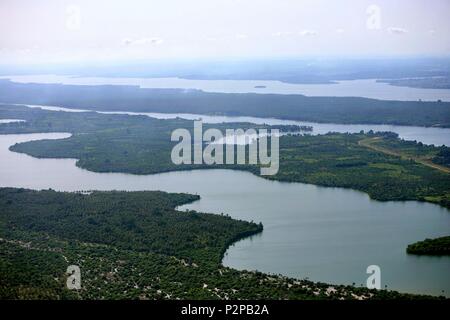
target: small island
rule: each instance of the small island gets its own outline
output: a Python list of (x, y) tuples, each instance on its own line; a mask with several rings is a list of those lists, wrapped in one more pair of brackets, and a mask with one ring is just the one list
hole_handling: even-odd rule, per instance
[(434, 239), (427, 239), (408, 245), (407, 250), (407, 254), (426, 255), (436, 255), (434, 256), (450, 255), (450, 236), (445, 236), (447, 237), (442, 237)]
[(259, 89), (264, 89), (267, 87), (264, 85), (257, 85), (255, 86), (254, 87), (254, 88)]

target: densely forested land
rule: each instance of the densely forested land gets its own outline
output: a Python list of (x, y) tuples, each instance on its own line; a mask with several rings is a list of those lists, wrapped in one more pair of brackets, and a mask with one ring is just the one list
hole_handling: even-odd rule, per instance
[(450, 148), (446, 147), (441, 147), (437, 154), (432, 157), (432, 161), (437, 164), (442, 165), (448, 167), (450, 167)]
[[(73, 137), (58, 141), (64, 145), (50, 145), (43, 141), (36, 145), (27, 145), (34, 150), (33, 155), (37, 157), (47, 157), (51, 154), (56, 158), (67, 158), (71, 155), (78, 159), (77, 166), (100, 172), (126, 172), (140, 174), (157, 173), (176, 170), (187, 170), (200, 167), (196, 165), (189, 165), (177, 166), (171, 162), (171, 153), (173, 146), (178, 142), (171, 142), (171, 133), (178, 128), (185, 128), (189, 130), (193, 139), (193, 121), (181, 119), (162, 120), (143, 116), (113, 115), (105, 115), (94, 112), (72, 113), (48, 111), (23, 107), (0, 105), (0, 118), (8, 118), (23, 119), (27, 122), (4, 124), (0, 125), (0, 134), (11, 133), (66, 132), (74, 133)], [(225, 123), (223, 124), (203, 124), (204, 131), (210, 128), (218, 128), (224, 135), (226, 129), (247, 129), (276, 128), (283, 132), (309, 131), (311, 127), (288, 125), (269, 126), (246, 123)], [(12, 147), (15, 151), (25, 152), (25, 149), (19, 150), (21, 146), (17, 145)]]
[[(235, 220), (223, 215), (205, 214), (192, 211), (181, 212), (174, 210), (176, 206), (199, 199), (193, 195), (158, 192), (93, 192), (89, 194), (56, 192), (51, 190), (34, 191), (23, 189), (1, 188), (0, 196), (0, 298), (6, 299), (229, 299), (356, 299), (360, 298), (385, 299), (409, 299), (421, 297), (383, 290), (371, 290), (349, 286), (336, 286), (256, 272), (238, 271), (221, 265), (222, 255), (229, 244), (238, 239), (261, 231), (263, 226), (253, 223)], [(78, 265), (81, 270), (81, 291), (70, 291), (65, 287), (67, 276), (65, 272), (69, 265)]]
[(439, 77), (417, 78), (403, 79), (399, 79), (379, 80), (379, 82), (383, 82), (388, 83), (391, 85), (399, 86), (403, 86), (417, 88), (440, 89), (450, 89), (450, 76), (442, 76), (444, 77)]
[[(425, 153), (429, 157), (440, 159), (440, 153), (449, 151), (446, 147), (420, 146), (416, 143), (400, 141), (394, 133), (371, 133), (354, 134), (330, 134), (318, 136), (302, 136), (294, 135), (280, 137), (280, 168), (278, 174), (266, 178), (292, 182), (302, 182), (333, 187), (344, 187), (364, 191), (376, 200), (416, 200), (434, 202), (450, 208), (450, 174), (425, 165), (414, 160), (368, 148), (360, 142), (377, 137), (377, 143), (387, 144), (391, 150), (408, 153), (418, 152)], [(213, 168), (206, 165), (174, 165), (169, 157), (175, 142), (170, 142), (170, 133), (174, 128), (185, 127), (192, 130), (193, 122), (180, 119), (168, 120), (158, 120), (142, 116), (108, 115), (92, 113), (69, 113), (45, 111), (34, 109), (0, 106), (0, 117), (28, 119), (23, 123), (0, 124), (0, 133), (71, 131), (74, 135), (68, 139), (35, 141), (18, 144), (11, 147), (12, 151), (23, 152), (36, 157), (67, 158), (79, 158), (77, 165), (92, 171), (103, 172), (121, 172), (144, 174), (198, 168)], [(259, 168), (253, 165), (241, 166), (224, 165), (224, 168), (247, 170), (259, 175)], [(235, 124), (227, 124), (219, 126), (231, 127)]]
[(340, 123), (361, 123), (450, 127), (450, 102), (388, 101), (354, 97), (308, 97), (300, 95), (255, 94), (209, 93), (197, 90), (161, 89), (142, 89), (136, 86), (81, 86), (50, 84), (25, 84), (13, 83), (7, 80), (0, 80), (0, 102), (51, 105), (92, 110), (179, 113), (214, 114), (237, 116), (273, 117), (277, 118), (317, 122)]
[[(361, 288), (334, 286), (337, 292), (330, 295), (329, 285), (252, 272), (238, 271), (223, 267), (220, 263), (223, 254), (229, 244), (241, 237), (261, 231), (262, 225), (233, 220), (226, 216), (174, 211), (175, 206), (198, 199), (194, 196), (156, 192), (95, 192), (89, 195), (48, 191), (37, 192), (19, 189), (1, 189), (0, 194), (0, 266), (1, 296), (5, 298), (279, 298), (307, 299), (314, 298), (357, 297), (352, 295), (380, 298), (410, 297), (387, 291), (371, 292)], [(139, 173), (149, 173), (183, 169), (170, 162), (170, 151), (174, 143), (169, 140), (172, 129), (181, 127), (192, 128), (193, 122), (181, 119), (161, 120), (138, 116), (54, 112), (13, 106), (0, 106), (0, 118), (20, 118), (28, 122), (0, 124), (0, 133), (19, 133), (65, 131), (73, 132), (73, 136), (67, 139), (30, 142), (13, 146), (13, 150), (41, 157), (79, 157), (77, 165), (96, 171), (115, 171)], [(397, 141), (394, 134), (356, 134), (332, 134), (321, 136), (285, 136), (280, 139), (280, 172), (271, 179), (314, 183), (323, 185), (349, 187), (368, 192), (373, 198), (384, 200), (398, 200), (415, 199), (437, 202), (448, 206), (449, 176), (420, 164), (366, 148), (357, 142), (376, 137)], [(71, 264), (81, 265), (83, 288), (78, 294), (65, 289), (65, 268)], [(254, 166), (227, 167), (251, 171), (259, 174), (259, 169)], [(227, 129), (234, 124), (226, 124)]]
[(450, 255), (450, 236), (445, 236), (447, 237), (442, 237), (434, 239), (425, 239), (424, 241), (420, 241), (407, 246), (407, 251), (409, 254), (424, 255), (435, 255), (439, 256), (444, 255)]
[(436, 202), (450, 209), (450, 174), (431, 168), (412, 160), (405, 160), (400, 157), (376, 151), (363, 146), (359, 142), (367, 138), (378, 137), (384, 141), (394, 140), (398, 143), (404, 143), (389, 133), (363, 133), (358, 134), (329, 134), (321, 136), (287, 136), (280, 139), (280, 169), (277, 175), (267, 177), (269, 178), (284, 181), (303, 182), (332, 187), (345, 187), (363, 191), (369, 194), (371, 198), (384, 201), (391, 200), (415, 200)]

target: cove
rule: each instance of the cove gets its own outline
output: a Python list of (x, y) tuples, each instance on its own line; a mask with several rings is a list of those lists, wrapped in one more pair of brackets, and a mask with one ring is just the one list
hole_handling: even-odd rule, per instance
[(450, 295), (450, 257), (418, 257), (405, 254), (406, 245), (422, 239), (448, 235), (450, 228), (450, 211), (436, 205), (412, 201), (404, 202), (381, 202), (370, 200), (366, 193), (340, 188), (327, 188), (299, 183), (286, 183), (267, 180), (247, 172), (228, 170), (201, 170), (174, 172), (151, 175), (136, 175), (117, 173), (96, 173), (75, 167), (76, 159), (40, 159), (9, 151), (9, 146), (21, 142), (43, 139), (59, 139), (71, 136), (65, 132), (44, 134), (0, 135), (0, 187), (21, 187), (35, 189), (46, 189), (51, 188), (60, 191), (97, 190), (158, 190), (199, 194), (202, 198), (197, 202), (182, 206), (180, 210), (191, 209), (219, 214), (223, 212), (235, 218), (264, 223), (264, 229), (262, 233), (235, 243), (227, 251), (223, 260), (224, 265), (239, 269), (249, 269), (338, 284), (365, 284), (367, 265), (380, 265), (382, 287), (413, 293)]

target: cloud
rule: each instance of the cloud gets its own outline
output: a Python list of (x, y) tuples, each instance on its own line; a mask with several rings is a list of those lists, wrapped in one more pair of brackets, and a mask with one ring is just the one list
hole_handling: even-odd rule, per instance
[(272, 33), (272, 36), (279, 37), (289, 36), (292, 35), (292, 32), (286, 31), (282, 31), (284, 32), (278, 31), (280, 32), (276, 32)]
[(137, 46), (154, 45), (158, 45), (162, 43), (164, 41), (160, 38), (156, 37), (151, 37), (153, 38), (143, 38), (133, 39), (129, 38), (125, 39), (122, 40), (122, 44), (126, 46)]
[(303, 36), (313, 36), (317, 35), (317, 32), (313, 30), (304, 30), (300, 32), (300, 35)]
[(405, 28), (395, 27), (390, 27), (387, 29), (389, 33), (394, 34), (400, 35), (408, 33), (408, 30), (404, 29)]
[(236, 39), (241, 39), (239, 40), (247, 39), (248, 37), (248, 35), (244, 34), (237, 34), (236, 37)]

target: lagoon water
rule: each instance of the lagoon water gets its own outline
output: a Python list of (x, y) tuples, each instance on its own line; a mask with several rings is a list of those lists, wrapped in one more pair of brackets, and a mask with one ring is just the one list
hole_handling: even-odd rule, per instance
[[(235, 218), (264, 223), (264, 229), (262, 233), (235, 243), (227, 251), (222, 263), (233, 268), (257, 270), (330, 283), (364, 285), (368, 276), (365, 271), (369, 265), (380, 265), (382, 286), (406, 292), (450, 295), (450, 257), (419, 257), (406, 254), (406, 246), (410, 243), (427, 238), (448, 235), (450, 230), (450, 211), (436, 205), (416, 202), (381, 202), (370, 200), (366, 194), (342, 188), (327, 188), (304, 184), (270, 181), (246, 172), (226, 170), (198, 170), (149, 175), (136, 175), (117, 173), (96, 173), (75, 167), (76, 159), (39, 159), (9, 151), (9, 146), (15, 143), (39, 139), (60, 139), (70, 136), (65, 133), (0, 135), (0, 187), (22, 187), (36, 189), (51, 188), (62, 191), (91, 190), (158, 190), (194, 193), (201, 195), (200, 200), (178, 209), (194, 209), (202, 212), (225, 213)], [(398, 87), (370, 80), (343, 81), (332, 85), (301, 85), (283, 83), (276, 81), (230, 80), (191, 80), (172, 78), (95, 78), (41, 75), (4, 77), (17, 82), (54, 83), (85, 85), (102, 84), (137, 85), (147, 88), (165, 88), (198, 89), (210, 92), (243, 92), (293, 94), (303, 94), (313, 96), (358, 96), (381, 99), (404, 100), (437, 100), (450, 101), (450, 90), (423, 89)], [(125, 112), (102, 112), (140, 114), (162, 119), (178, 117), (189, 119), (201, 119), (206, 123), (235, 122), (310, 125), (314, 128), (312, 135), (330, 132), (384, 131), (398, 132), (401, 138), (430, 144), (450, 146), (450, 129), (379, 125), (354, 125), (324, 124), (251, 117), (211, 116), (188, 114), (133, 113)], [(86, 111), (47, 106), (31, 106), (52, 110), (76, 112)]]
[(76, 159), (40, 159), (9, 151), (9, 146), (19, 142), (42, 139), (59, 139), (69, 137), (67, 133), (0, 135), (0, 187), (22, 187), (36, 189), (51, 188), (62, 191), (89, 190), (158, 190), (195, 193), (201, 196), (200, 200), (178, 209), (193, 209), (204, 212), (225, 213), (235, 218), (263, 222), (264, 230), (261, 234), (239, 241), (227, 250), (223, 263), (232, 268), (257, 270), (330, 283), (365, 285), (367, 276), (366, 269), (369, 265), (380, 265), (382, 286), (406, 292), (450, 295), (450, 257), (419, 257), (406, 254), (405, 249), (408, 244), (422, 239), (448, 235), (450, 230), (450, 211), (436, 205), (411, 201), (407, 202), (381, 202), (370, 200), (366, 194), (342, 188), (327, 188), (298, 183), (285, 183), (267, 180), (246, 172), (227, 170), (198, 170), (149, 175), (136, 175), (117, 173), (94, 173), (75, 166)]
[[(282, 125), (290, 125), (309, 126), (313, 127), (313, 131), (307, 134), (325, 134), (329, 132), (352, 133), (356, 133), (362, 130), (367, 131), (371, 130), (375, 131), (389, 131), (398, 133), (400, 138), (419, 141), (425, 144), (433, 144), (437, 146), (445, 145), (450, 147), (450, 128), (421, 127), (413, 126), (380, 125), (362, 124), (344, 124), (322, 123), (286, 120), (271, 118), (224, 116), (216, 116), (182, 113), (156, 113), (136, 112), (120, 111), (106, 112), (97, 112), (104, 114), (116, 114), (143, 115), (159, 119), (172, 119), (177, 117), (190, 120), (196, 120), (200, 119), (205, 123), (227, 123), (236, 122), (240, 123), (245, 122), (257, 124)], [(89, 112), (90, 110), (77, 109), (54, 106), (32, 105), (25, 105), (31, 108), (39, 108), (51, 111), (76, 112)]]
[[(219, 116), (212, 116), (196, 114), (175, 114), (153, 113), (140, 113), (152, 117), (162, 119), (167, 119), (179, 117), (185, 119), (195, 120), (200, 119), (205, 123), (224, 123), (247, 122), (257, 124), (280, 125), (289, 125), (310, 126), (314, 129), (307, 134), (317, 135), (318, 134), (325, 134), (330, 132), (349, 133), (357, 133), (362, 130), (366, 132), (373, 130), (374, 132), (381, 131), (388, 131), (398, 133), (400, 138), (407, 140), (414, 140), (419, 141), (425, 144), (433, 144), (437, 146), (445, 145), (450, 147), (450, 128), (421, 127), (413, 126), (382, 125), (360, 124), (347, 124), (321, 123), (279, 119), (271, 118), (247, 117)], [(129, 112), (121, 112), (128, 114), (134, 114)], [(103, 112), (106, 113), (115, 113), (113, 112)]]
[(395, 86), (385, 83), (378, 82), (374, 79), (337, 81), (333, 84), (294, 84), (277, 81), (257, 80), (197, 80), (177, 78), (136, 78), (114, 77), (86, 77), (62, 75), (9, 75), (0, 77), (0, 79), (9, 79), (14, 82), (25, 83), (56, 83), (72, 85), (128, 85), (139, 86), (143, 88), (175, 88), (189, 90), (196, 89), (208, 92), (231, 93), (287, 94), (300, 94), (308, 96), (360, 97), (388, 100), (416, 101), (420, 100), (427, 101), (450, 101), (450, 89), (433, 89), (415, 88)]

